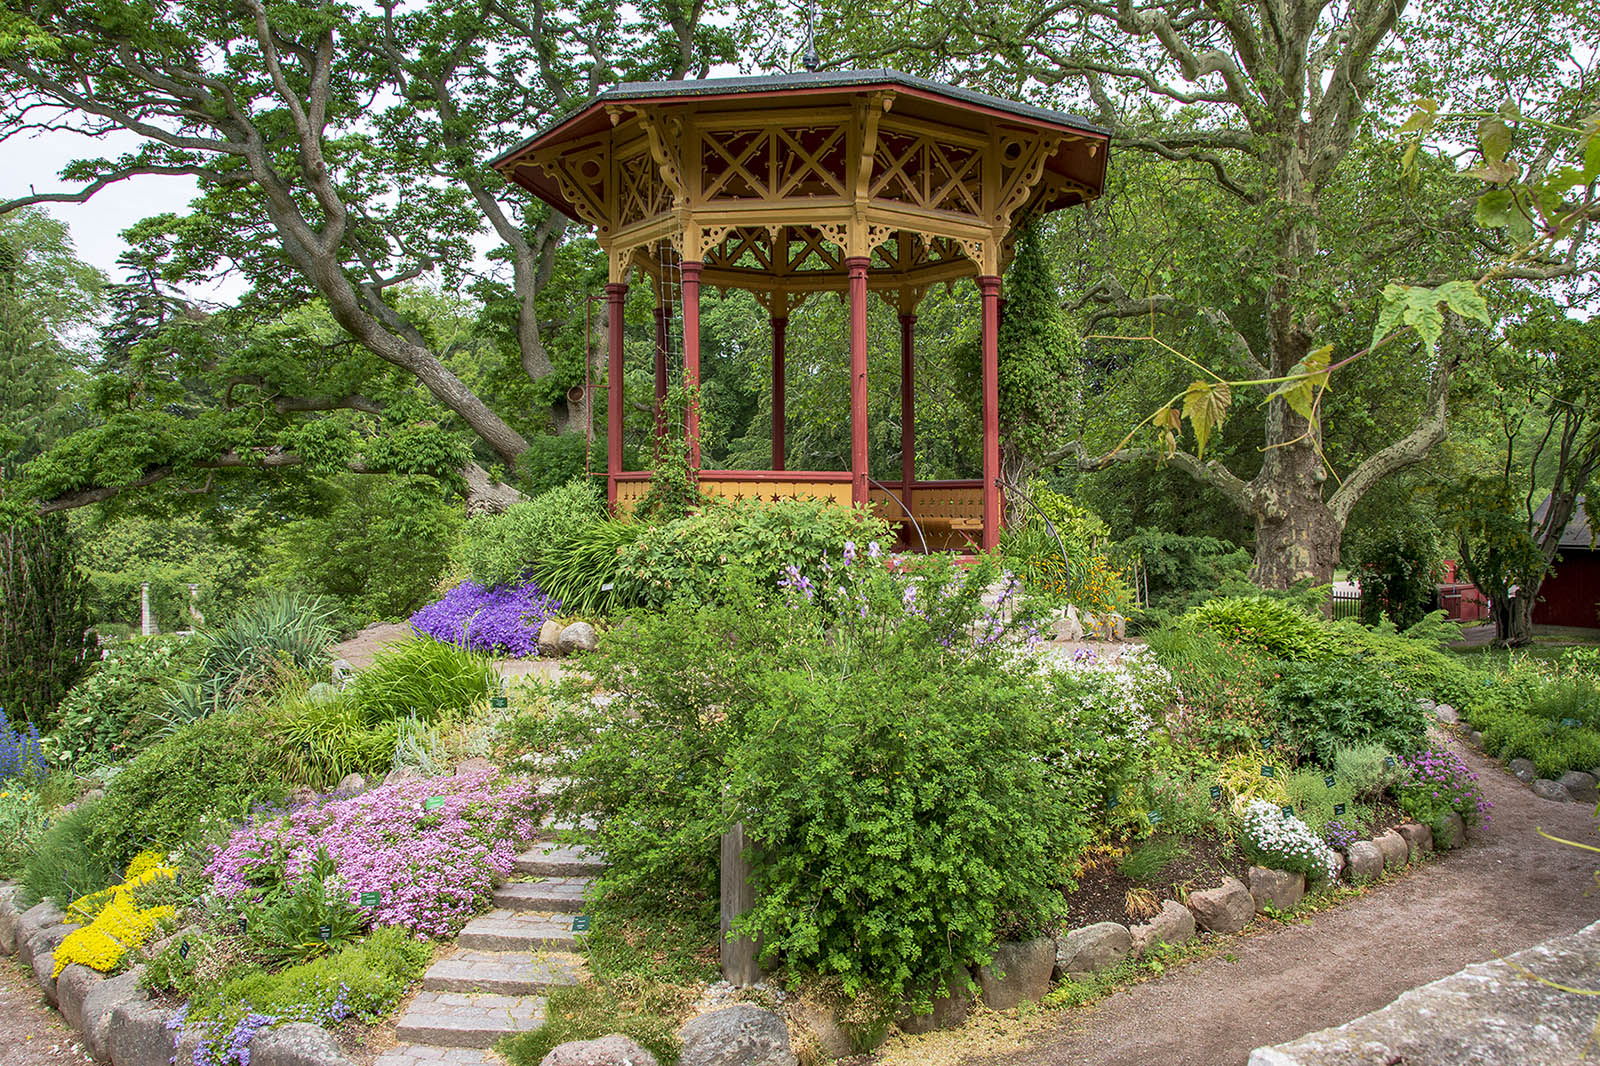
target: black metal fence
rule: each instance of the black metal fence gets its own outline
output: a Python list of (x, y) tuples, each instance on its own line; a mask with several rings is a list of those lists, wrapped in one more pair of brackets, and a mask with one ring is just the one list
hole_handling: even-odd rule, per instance
[(1358, 617), (1360, 600), (1359, 592), (1355, 590), (1335, 588), (1331, 594), (1331, 615), (1334, 620), (1339, 620)]

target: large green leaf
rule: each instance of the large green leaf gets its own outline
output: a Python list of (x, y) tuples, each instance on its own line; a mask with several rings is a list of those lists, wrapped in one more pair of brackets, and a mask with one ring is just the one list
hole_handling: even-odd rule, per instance
[(1226, 381), (1207, 382), (1193, 381), (1185, 392), (1183, 403), (1183, 413), (1191, 422), (1197, 441), (1197, 456), (1202, 456), (1212, 431), (1222, 425), (1231, 401), (1231, 391)]
[(1485, 300), (1472, 281), (1455, 280), (1434, 288), (1391, 283), (1382, 292), (1379, 317), (1371, 340), (1374, 347), (1396, 329), (1410, 327), (1416, 331), (1431, 356), (1434, 352), (1444, 324), (1443, 306), (1463, 317), (1486, 323), (1491, 321)]

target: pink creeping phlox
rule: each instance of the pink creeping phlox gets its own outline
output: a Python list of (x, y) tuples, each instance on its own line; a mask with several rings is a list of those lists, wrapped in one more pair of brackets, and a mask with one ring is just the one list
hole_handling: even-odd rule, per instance
[[(249, 872), (268, 863), (274, 842), (284, 849), (286, 878), (293, 883), (324, 846), (335, 862), (339, 881), (351, 902), (358, 902), (361, 892), (379, 892), (379, 905), (369, 909), (374, 924), (399, 926), (432, 937), (449, 937), (490, 900), (494, 881), (511, 873), (518, 849), (533, 836), (542, 806), (531, 781), (492, 770), (446, 778), (418, 779), (383, 786), (353, 798), (308, 805), (236, 830), (225, 847), (215, 848), (206, 871), (220, 894), (230, 899), (253, 892)], [(426, 800), (442, 798), (435, 810), (423, 810)]]

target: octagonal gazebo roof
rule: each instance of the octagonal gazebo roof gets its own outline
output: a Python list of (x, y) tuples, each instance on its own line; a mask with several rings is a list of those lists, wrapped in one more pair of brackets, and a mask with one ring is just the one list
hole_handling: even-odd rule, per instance
[(1100, 194), (1106, 168), (1108, 131), (1080, 118), (885, 69), (621, 84), (492, 161), (502, 173), (560, 211), (594, 226), (618, 282), (634, 267), (659, 278), (677, 262), (700, 262), (705, 284), (753, 290), (770, 303), (846, 287), (846, 259), (869, 257), (869, 287), (899, 291), (912, 302), (931, 285), (973, 275), (998, 275), (1009, 258), (1014, 225), (1024, 217), (1069, 206)]

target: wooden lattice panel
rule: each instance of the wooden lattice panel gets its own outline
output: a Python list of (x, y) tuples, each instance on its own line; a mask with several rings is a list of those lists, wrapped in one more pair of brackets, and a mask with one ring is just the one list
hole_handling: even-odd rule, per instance
[(632, 480), (618, 480), (616, 487), (616, 507), (615, 512), (618, 517), (624, 517), (632, 515), (650, 491), (652, 483), (651, 479), (647, 477), (642, 479)]
[(717, 475), (713, 472), (701, 472), (700, 489), (707, 496), (737, 501), (751, 499), (777, 502), (787, 499), (812, 499), (829, 501), (849, 507), (851, 500), (851, 483), (847, 480), (774, 480)]
[(703, 128), (699, 130), (699, 199), (709, 203), (752, 200), (775, 202), (792, 199), (845, 198), (848, 146), (845, 125), (797, 126), (754, 124), (735, 128)]
[(868, 191), (872, 199), (904, 204), (924, 210), (940, 211), (976, 218), (983, 216), (984, 153), (979, 145), (958, 143), (922, 131), (880, 128)]

